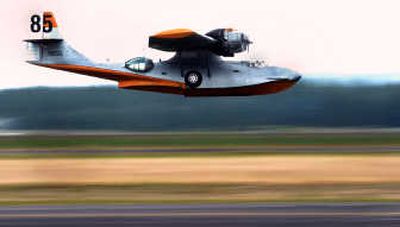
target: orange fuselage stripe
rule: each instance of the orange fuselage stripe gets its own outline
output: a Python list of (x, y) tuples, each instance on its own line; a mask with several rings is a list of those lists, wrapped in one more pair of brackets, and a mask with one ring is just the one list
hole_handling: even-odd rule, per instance
[(129, 86), (129, 87), (140, 86), (165, 86), (179, 88), (184, 88), (185, 84), (184, 83), (168, 80), (147, 76), (127, 72), (117, 71), (118, 70), (105, 69), (96, 67), (76, 65), (62, 64), (38, 64), (41, 66), (59, 70), (67, 71), (81, 74), (86, 75), (94, 76), (99, 78), (111, 80), (119, 82), (119, 87), (123, 88)]
[(293, 81), (274, 81), (261, 84), (240, 87), (220, 88), (209, 88), (187, 89), (184, 83), (147, 76), (132, 73), (94, 67), (88, 66), (61, 64), (37, 64), (37, 65), (54, 69), (72, 72), (75, 73), (92, 76), (105, 79), (113, 80), (119, 82), (119, 88), (142, 90), (175, 94), (180, 94), (188, 96), (224, 96), (247, 95), (259, 95), (276, 93), (287, 89), (293, 86), (297, 82)]

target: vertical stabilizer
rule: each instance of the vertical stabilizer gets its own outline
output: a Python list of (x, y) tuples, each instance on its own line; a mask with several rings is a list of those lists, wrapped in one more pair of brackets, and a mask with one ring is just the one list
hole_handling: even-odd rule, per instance
[(32, 15), (30, 29), (32, 33), (36, 34), (41, 33), (40, 38), (34, 39), (30, 39), (24, 40), (27, 44), (29, 58), (27, 62), (34, 64), (69, 64), (92, 65), (91, 61), (74, 49), (67, 44), (63, 39), (59, 31), (59, 26), (53, 13), (51, 12), (45, 12), (41, 15)]
[(45, 39), (62, 39), (62, 36), (60, 35), (58, 25), (55, 18), (53, 13), (51, 12), (44, 12), (42, 18), (43, 23), (42, 26), (42, 38)]

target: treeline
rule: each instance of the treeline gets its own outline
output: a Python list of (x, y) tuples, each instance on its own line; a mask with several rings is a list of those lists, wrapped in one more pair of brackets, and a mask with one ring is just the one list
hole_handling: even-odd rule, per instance
[(400, 85), (382, 86), (367, 85), (359, 86), (329, 86), (303, 82), (290, 90), (280, 94), (252, 97), (191, 98), (185, 98), (181, 96), (122, 90), (112, 87), (66, 88), (35, 88), (0, 91), (0, 129), (10, 129), (39, 130), (43, 129), (60, 130), (66, 129), (77, 130), (124, 130), (143, 131), (206, 130), (210, 129), (223, 130), (257, 129), (269, 127), (294, 126), (325, 127), (400, 127)]

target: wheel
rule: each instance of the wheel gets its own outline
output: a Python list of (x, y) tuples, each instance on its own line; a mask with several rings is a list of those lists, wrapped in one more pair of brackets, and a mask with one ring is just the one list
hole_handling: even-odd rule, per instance
[(185, 83), (188, 87), (192, 88), (196, 88), (200, 86), (202, 82), (202, 76), (199, 72), (195, 71), (191, 71), (187, 73), (186, 72), (185, 79)]

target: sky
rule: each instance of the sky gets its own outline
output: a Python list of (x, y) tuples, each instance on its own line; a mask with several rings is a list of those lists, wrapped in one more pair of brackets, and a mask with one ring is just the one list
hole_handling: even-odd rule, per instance
[(11, 88), (35, 86), (78, 86), (112, 84), (103, 80), (38, 67), (27, 64), (25, 46), (22, 40), (30, 37), (30, 16), (35, 13), (46, 11), (54, 11), (61, 34), (73, 47), (94, 61), (105, 62), (107, 59), (112, 62), (122, 62), (137, 56), (145, 56), (155, 59), (167, 59), (171, 54), (146, 48), (148, 36), (161, 31), (176, 28), (189, 28), (201, 33), (205, 33), (215, 28), (232, 27), (247, 33), (254, 42), (250, 52), (238, 56), (239, 59), (253, 58), (264, 59), (267, 63), (293, 69), (307, 76), (324, 80), (341, 80), (364, 79), (377, 82), (400, 82), (400, 30), (398, 24), (400, 20), (400, 1), (396, 0), (250, 0), (244, 1), (222, 0), (183, 1), (179, 0), (158, 1), (88, 0), (0, 0), (0, 26), (2, 30), (0, 46), (0, 88)]

